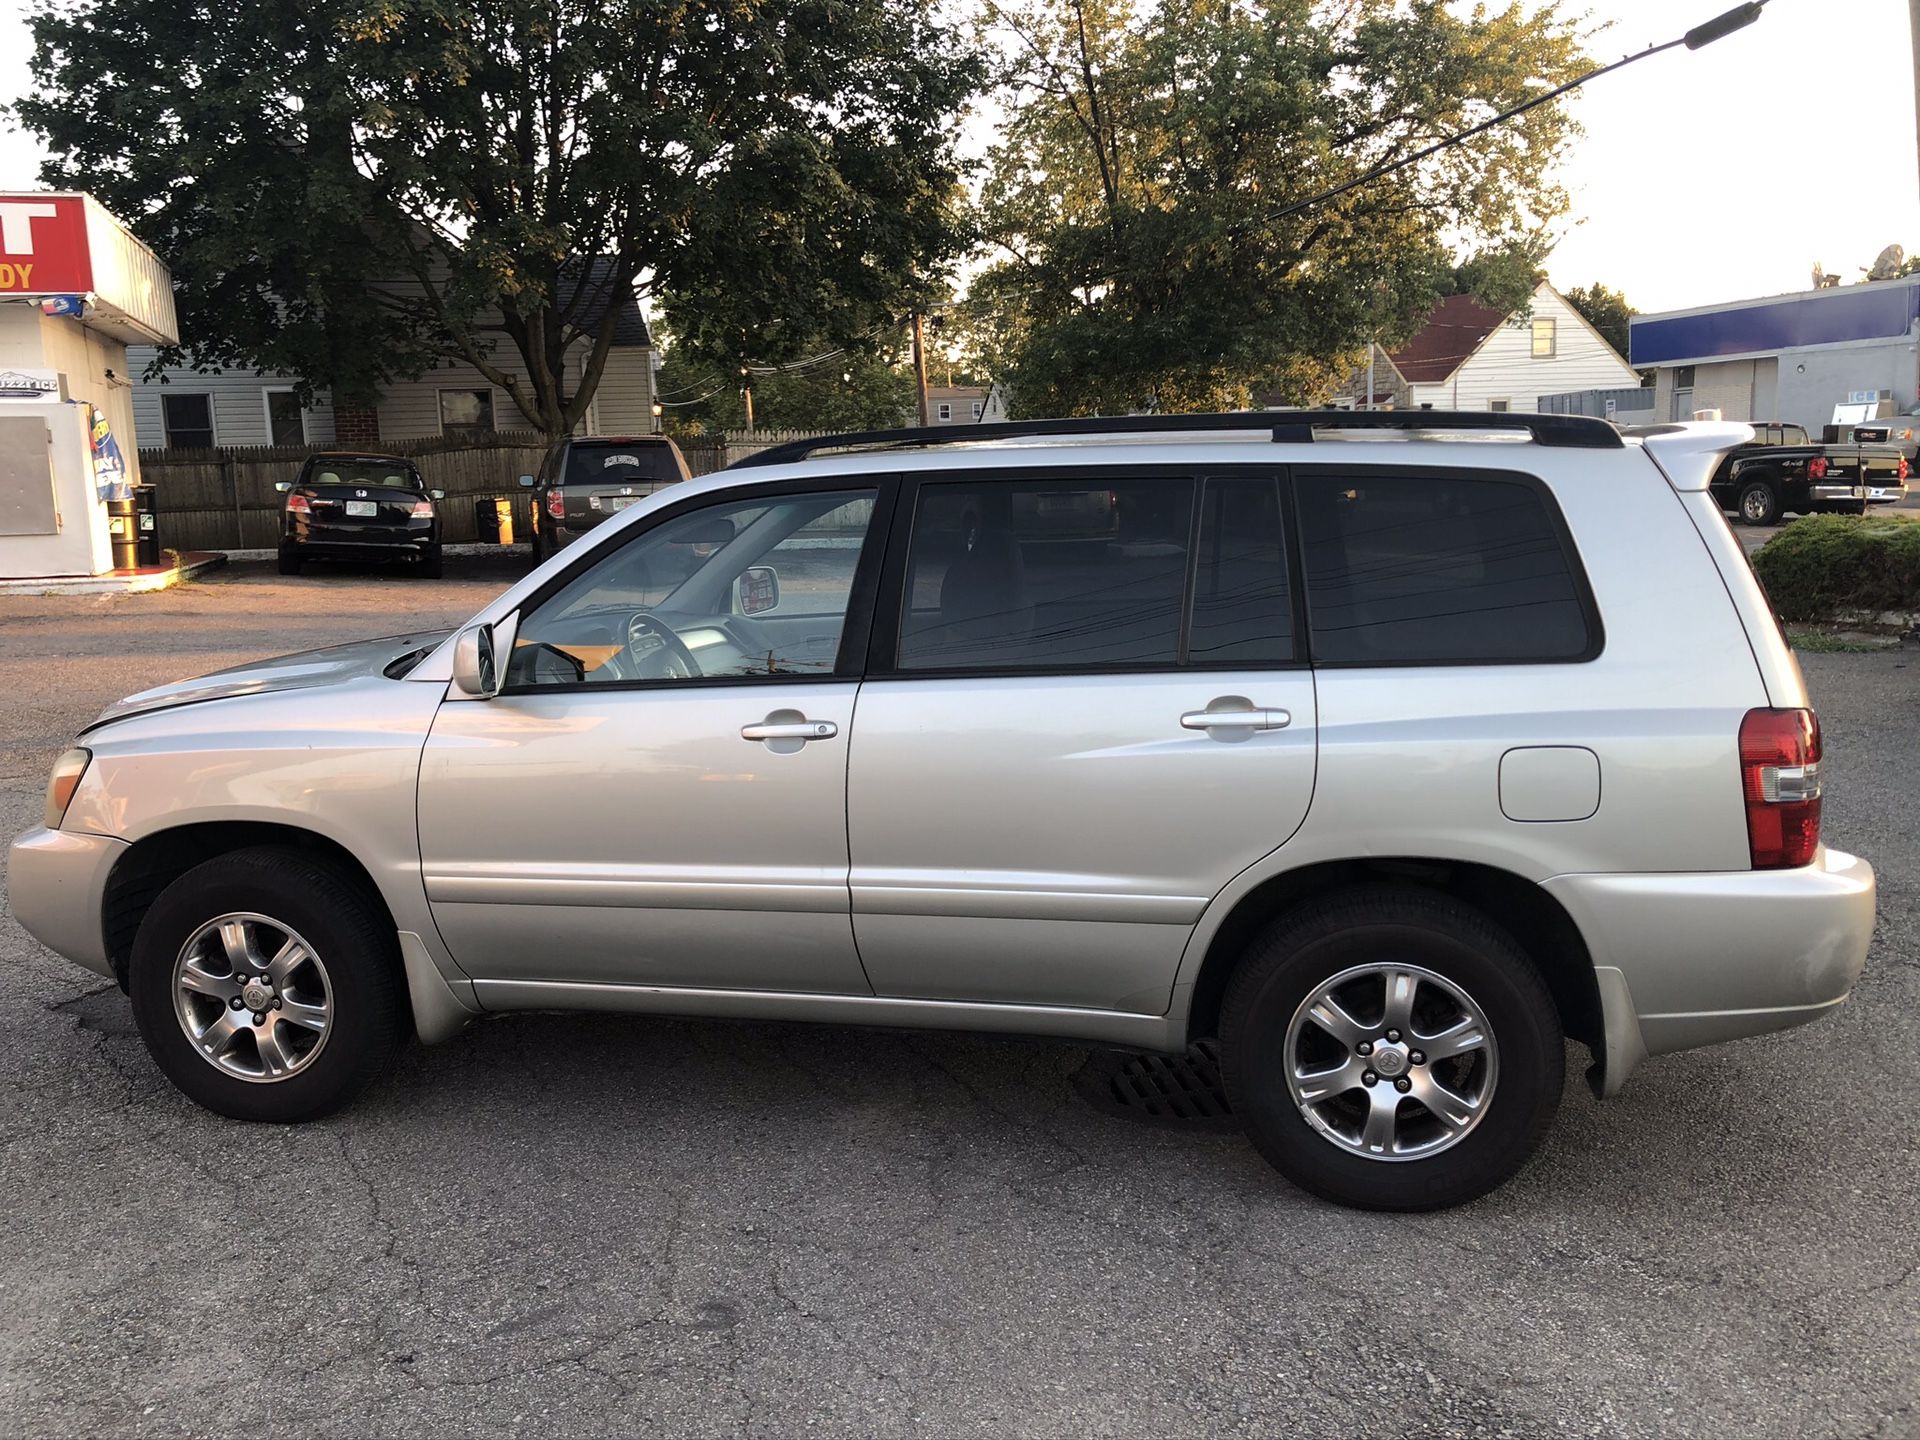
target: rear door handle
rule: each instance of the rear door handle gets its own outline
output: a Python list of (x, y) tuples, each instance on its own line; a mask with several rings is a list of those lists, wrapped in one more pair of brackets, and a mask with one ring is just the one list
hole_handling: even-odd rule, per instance
[(838, 734), (835, 722), (802, 719), (797, 721), (766, 721), (746, 724), (741, 730), (742, 737), (750, 741), (798, 740), (805, 741), (833, 738)]
[(1244, 729), (1262, 731), (1276, 730), (1289, 726), (1291, 719), (1290, 713), (1284, 709), (1264, 708), (1248, 708), (1232, 710), (1207, 710), (1188, 712), (1179, 717), (1181, 726), (1189, 730), (1206, 731), (1217, 729)]

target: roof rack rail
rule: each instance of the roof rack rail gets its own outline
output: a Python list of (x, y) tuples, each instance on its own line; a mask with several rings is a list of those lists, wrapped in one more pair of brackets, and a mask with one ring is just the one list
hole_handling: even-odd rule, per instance
[(1422, 431), (1525, 431), (1539, 445), (1564, 448), (1619, 449), (1623, 444), (1618, 428), (1605, 420), (1588, 416), (1513, 412), (1297, 410), (1050, 419), (850, 432), (786, 442), (734, 461), (728, 470), (797, 462), (825, 450), (917, 447), (1026, 437), (1211, 432), (1268, 430), (1276, 443), (1308, 443), (1318, 429)]

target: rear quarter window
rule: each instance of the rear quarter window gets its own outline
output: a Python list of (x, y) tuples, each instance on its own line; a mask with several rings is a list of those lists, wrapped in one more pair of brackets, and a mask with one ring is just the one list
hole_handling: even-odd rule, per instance
[(1342, 472), (1298, 475), (1296, 485), (1311, 648), (1315, 663), (1350, 666), (1573, 662), (1593, 658), (1601, 644), (1599, 621), (1557, 509), (1544, 485), (1528, 476)]

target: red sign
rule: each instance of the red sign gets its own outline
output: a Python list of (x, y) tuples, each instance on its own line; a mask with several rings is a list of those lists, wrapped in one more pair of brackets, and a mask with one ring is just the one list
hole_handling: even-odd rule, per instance
[(89, 293), (94, 287), (87, 239), (85, 205), (82, 197), (26, 194), (0, 194), (0, 294), (56, 295)]

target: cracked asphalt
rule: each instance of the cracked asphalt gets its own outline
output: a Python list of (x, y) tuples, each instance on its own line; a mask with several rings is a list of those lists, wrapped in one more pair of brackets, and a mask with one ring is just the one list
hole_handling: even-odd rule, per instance
[[(356, 1108), (307, 1128), (246, 1127), (196, 1110), (145, 1059), (124, 998), (0, 921), (0, 1427), (4, 1435), (864, 1435), (1913, 1436), (1920, 1433), (1920, 1230), (1913, 1198), (1920, 1097), (1920, 757), (1920, 650), (1805, 657), (1829, 745), (1828, 839), (1873, 858), (1883, 883), (1880, 932), (1855, 1002), (1826, 1022), (1777, 1037), (1651, 1062), (1605, 1106), (1575, 1083), (1537, 1160), (1495, 1196), (1449, 1214), (1402, 1218), (1336, 1211), (1286, 1186), (1234, 1135), (1137, 1123), (1090, 1109), (1070, 1081), (1087, 1052), (1066, 1044), (716, 1022), (538, 1016), (491, 1019), (432, 1051), (414, 1047)], [(158, 597), (0, 599), (0, 819), (9, 835), (37, 816), (47, 768), (77, 726), (127, 690), (264, 654), (465, 617), (513, 572), (506, 559), (462, 559), (439, 584), (365, 573), (282, 580), (254, 564)]]

